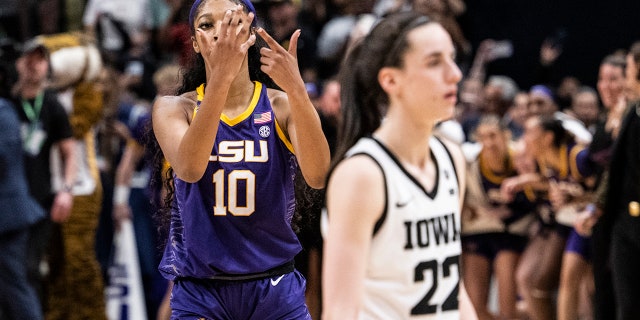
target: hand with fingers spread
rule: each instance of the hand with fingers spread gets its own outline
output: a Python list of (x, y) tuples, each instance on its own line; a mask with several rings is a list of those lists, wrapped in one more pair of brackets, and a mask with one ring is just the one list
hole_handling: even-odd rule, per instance
[(282, 90), (289, 93), (298, 89), (305, 90), (303, 81), (299, 70), (297, 56), (297, 43), (301, 32), (299, 29), (294, 32), (290, 39), (290, 44), (288, 49), (284, 48), (266, 32), (263, 28), (259, 28), (257, 32), (268, 44), (269, 48), (261, 48), (261, 70), (271, 77)]
[(212, 18), (205, 17), (201, 18), (195, 31), (195, 36), (198, 40), (198, 49), (205, 61), (208, 77), (212, 76), (216, 77), (225, 76), (233, 78), (239, 71), (246, 56), (248, 50), (255, 42), (256, 36), (251, 31), (251, 25), (254, 18), (254, 13), (245, 13), (241, 5), (238, 5), (236, 9), (226, 11), (222, 20), (214, 25)]
[[(166, 247), (158, 268), (167, 279), (185, 279), (177, 282), (171, 291), (171, 301), (179, 301), (188, 307), (171, 310), (171, 316), (180, 319), (200, 315), (213, 319), (228, 318), (229, 314), (260, 314), (261, 318), (308, 318), (309, 312), (305, 303), (305, 284), (299, 281), (293, 262), (301, 246), (292, 226), (292, 206), (303, 187), (322, 189), (330, 161), (329, 150), (318, 115), (306, 92), (298, 71), (296, 58), (267, 38), (274, 50), (268, 63), (278, 70), (269, 74), (285, 89), (293, 90), (294, 94), (284, 93), (260, 69), (258, 48), (253, 46), (258, 35), (253, 32), (252, 25), (256, 11), (250, 0), (195, 0), (191, 8), (189, 18), (197, 61), (184, 74), (179, 95), (158, 97), (155, 102), (152, 117), (153, 132), (161, 150), (149, 150), (157, 154), (161, 151), (165, 159), (155, 159), (154, 168), (170, 163), (172, 174), (158, 170), (167, 179), (161, 182), (169, 188), (165, 195), (161, 219), (166, 229), (165, 240), (173, 243)], [(235, 299), (218, 300), (229, 289), (203, 283), (201, 279), (245, 284), (255, 289)], [(125, 217), (130, 214), (123, 205), (117, 213)], [(213, 301), (215, 308), (197, 301)], [(128, 184), (131, 180), (119, 179), (118, 185)], [(197, 297), (189, 293), (192, 289), (200, 293)], [(301, 89), (291, 84), (299, 80)], [(263, 308), (276, 303), (278, 308)]]

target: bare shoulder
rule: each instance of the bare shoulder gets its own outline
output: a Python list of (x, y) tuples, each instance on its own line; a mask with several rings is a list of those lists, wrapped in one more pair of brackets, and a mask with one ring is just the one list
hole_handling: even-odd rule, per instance
[(278, 122), (286, 131), (289, 116), (290, 112), (290, 107), (288, 97), (286, 93), (280, 90), (268, 88), (267, 93), (270, 102), (275, 114), (275, 116)]
[(331, 175), (331, 179), (335, 178), (339, 179), (342, 183), (344, 183), (367, 186), (365, 184), (379, 182), (383, 181), (383, 173), (381, 168), (375, 160), (369, 156), (365, 155), (356, 155), (343, 160), (336, 166)]
[(171, 118), (178, 117), (183, 118), (190, 122), (196, 105), (196, 97), (195, 92), (190, 92), (177, 96), (164, 96), (157, 98), (154, 103), (153, 110), (154, 119), (163, 116), (160, 118)]
[(365, 155), (358, 155), (345, 159), (338, 164), (333, 171), (330, 176), (327, 188), (327, 205), (330, 216), (335, 212), (344, 213), (349, 216), (353, 215), (357, 216), (358, 221), (364, 226), (372, 226), (379, 218), (384, 211), (385, 201), (385, 184), (384, 174), (381, 168), (373, 158)]
[(271, 88), (267, 88), (267, 94), (269, 98), (271, 103), (288, 103), (288, 98), (286, 93), (280, 90)]
[(367, 199), (384, 198), (384, 174), (378, 163), (371, 157), (364, 155), (357, 155), (345, 159), (340, 162), (331, 173), (328, 184), (328, 194), (335, 194), (346, 195), (356, 203), (358, 199), (365, 200)]

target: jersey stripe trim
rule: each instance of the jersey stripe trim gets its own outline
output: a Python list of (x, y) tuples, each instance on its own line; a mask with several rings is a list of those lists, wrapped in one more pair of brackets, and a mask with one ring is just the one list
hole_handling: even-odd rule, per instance
[(253, 96), (251, 101), (247, 109), (239, 115), (232, 119), (223, 113), (221, 115), (221, 121), (222, 121), (230, 126), (234, 126), (244, 120), (252, 114), (260, 98), (260, 94), (262, 90), (262, 84), (256, 81), (255, 84)]
[(452, 155), (447, 147), (440, 139), (440, 138), (434, 136), (435, 140), (436, 140), (441, 144), (443, 148), (446, 152), (450, 160), (456, 177), (456, 181), (458, 182), (458, 190), (460, 186), (460, 179), (457, 171), (457, 167)]
[(281, 141), (282, 141), (289, 151), (295, 155), (295, 152), (292, 144), (288, 138), (286, 136), (284, 132), (280, 126), (277, 120), (275, 120), (275, 126), (277, 134)]
[(584, 177), (580, 171), (578, 165), (577, 160), (578, 162), (578, 155), (583, 149), (584, 151), (584, 147), (583, 147), (576, 145), (571, 149), (570, 153), (569, 158), (570, 171), (572, 176), (576, 181), (580, 181), (584, 179)]
[(435, 176), (434, 181), (435, 181), (433, 189), (430, 191), (426, 190), (422, 184), (412, 175), (408, 172), (394, 154), (381, 142), (375, 138), (371, 137), (371, 138), (391, 159), (402, 172), (419, 188), (431, 199), (435, 199), (437, 195), (439, 183), (440, 175), (440, 167), (436, 158), (433, 152), (430, 147), (430, 156), (435, 166)]
[(387, 181), (387, 178), (384, 170), (382, 166), (375, 157), (368, 153), (364, 152), (359, 152), (353, 154), (349, 156), (351, 158), (360, 155), (369, 157), (380, 169), (382, 173), (384, 186), (385, 199), (383, 212), (374, 225), (374, 227), (372, 235), (375, 236), (382, 227), (386, 219), (388, 210), (389, 196)]

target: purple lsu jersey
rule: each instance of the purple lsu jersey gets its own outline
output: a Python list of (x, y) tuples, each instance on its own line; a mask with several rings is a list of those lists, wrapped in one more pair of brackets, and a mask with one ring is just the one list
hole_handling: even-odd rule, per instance
[[(175, 177), (175, 199), (170, 226), (169, 237), (159, 269), (168, 280), (182, 277), (211, 278), (260, 273), (287, 263), (302, 249), (291, 227), (291, 221), (295, 208), (294, 178), (298, 167), (292, 145), (276, 121), (265, 87), (256, 81), (253, 97), (245, 112), (232, 119), (223, 113), (207, 168), (202, 178), (197, 183), (188, 183)], [(204, 95), (204, 90), (202, 85), (198, 90), (198, 107)], [(196, 107), (194, 117), (198, 116)]]

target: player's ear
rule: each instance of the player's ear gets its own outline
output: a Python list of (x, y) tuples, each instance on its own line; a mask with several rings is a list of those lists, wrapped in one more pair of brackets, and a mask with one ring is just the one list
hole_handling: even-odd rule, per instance
[(389, 93), (393, 92), (397, 90), (398, 84), (397, 78), (398, 74), (398, 69), (390, 67), (383, 67), (378, 73), (378, 81), (381, 87), (385, 92)]
[(196, 40), (195, 36), (192, 36), (191, 39), (193, 48), (196, 53), (200, 53), (200, 51), (198, 43)]

